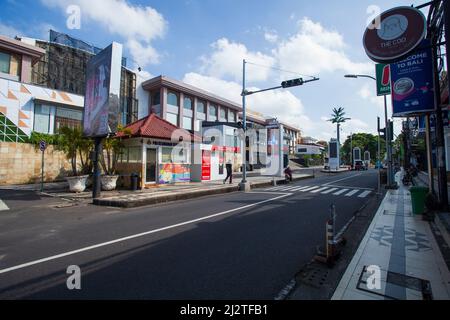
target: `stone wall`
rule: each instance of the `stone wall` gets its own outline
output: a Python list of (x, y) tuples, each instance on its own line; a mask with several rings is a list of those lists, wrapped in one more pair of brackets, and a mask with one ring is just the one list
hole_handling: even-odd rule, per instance
[[(22, 143), (0, 142), (0, 185), (11, 184), (19, 184), (36, 183), (40, 181), (41, 177), (41, 165), (42, 153), (35, 145)], [(45, 165), (44, 172), (44, 178), (46, 182), (59, 181), (63, 180), (67, 173), (71, 171), (70, 163), (63, 152), (57, 151), (50, 144), (44, 153), (44, 161)]]

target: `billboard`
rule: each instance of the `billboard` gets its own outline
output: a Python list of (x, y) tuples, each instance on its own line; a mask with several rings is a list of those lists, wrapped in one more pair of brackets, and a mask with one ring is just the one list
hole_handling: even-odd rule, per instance
[(391, 76), (393, 117), (401, 117), (426, 112), (434, 111), (433, 74), (432, 61), (432, 55), (431, 48), (428, 41), (424, 41), (419, 49), (405, 59), (396, 63), (390, 64)]
[(391, 95), (390, 71), (390, 65), (386, 64), (376, 64), (376, 70), (377, 92), (377, 96)]
[(86, 86), (83, 119), (83, 132), (86, 137), (104, 137), (117, 132), (120, 98), (120, 83), (121, 73), (122, 45), (114, 42), (111, 45), (89, 60), (86, 72)]

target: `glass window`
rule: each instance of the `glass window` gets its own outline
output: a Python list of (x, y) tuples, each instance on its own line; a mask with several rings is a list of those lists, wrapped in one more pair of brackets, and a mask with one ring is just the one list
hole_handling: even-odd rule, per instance
[(166, 116), (166, 120), (173, 124), (173, 125), (178, 126), (178, 116), (177, 114), (167, 113)]
[(82, 112), (81, 111), (64, 108), (57, 108), (56, 110), (55, 123), (55, 132), (57, 132), (60, 128), (65, 127), (73, 128), (80, 127), (81, 127), (82, 116)]
[(197, 101), (197, 112), (200, 113), (206, 113), (206, 103), (203, 101)]
[(162, 151), (161, 156), (161, 163), (171, 163), (172, 159), (172, 148), (168, 147), (162, 147), (161, 150)]
[(226, 109), (224, 108), (220, 108), (220, 117), (222, 120), (226, 120)]
[(131, 163), (137, 163), (141, 162), (142, 149), (139, 147), (130, 147), (128, 151), (128, 162)]
[(155, 92), (152, 97), (152, 103), (153, 107), (155, 105), (160, 105), (160, 92), (158, 91), (159, 92)]
[(192, 98), (188, 97), (185, 97), (184, 100), (184, 109), (191, 110), (192, 110), (193, 102)]
[(183, 117), (183, 129), (190, 130), (192, 130), (192, 118), (188, 117)]
[(236, 113), (232, 111), (229, 111), (229, 121), (232, 122), (236, 122)]
[(34, 131), (41, 133), (44, 133), (49, 134), (50, 132), (50, 108), (49, 106), (41, 105), (35, 105), (34, 120)]
[(9, 74), (10, 72), (10, 61), (11, 57), (10, 54), (4, 53), (5, 52), (0, 52), (0, 72), (6, 73)]
[(210, 116), (217, 117), (217, 106), (215, 105), (210, 105), (209, 110), (209, 112)]
[(178, 95), (172, 92), (169, 92), (168, 95), (168, 104), (175, 106), (179, 106), (178, 99)]

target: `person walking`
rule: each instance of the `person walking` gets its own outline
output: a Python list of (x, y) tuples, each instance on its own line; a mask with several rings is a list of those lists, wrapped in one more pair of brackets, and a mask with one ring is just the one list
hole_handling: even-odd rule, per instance
[(227, 181), (229, 177), (230, 183), (231, 185), (232, 183), (232, 174), (233, 170), (231, 160), (228, 160), (226, 164), (226, 169), (227, 175), (224, 181), (223, 182), (224, 185)]

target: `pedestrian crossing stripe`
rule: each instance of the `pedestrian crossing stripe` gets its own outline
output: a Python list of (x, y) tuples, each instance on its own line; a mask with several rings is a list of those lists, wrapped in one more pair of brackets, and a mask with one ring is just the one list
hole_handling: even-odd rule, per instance
[(322, 194), (328, 194), (337, 190), (339, 189), (337, 188), (332, 188), (323, 192), (320, 193)]
[(370, 191), (366, 191), (362, 193), (357, 197), (361, 198), (364, 198), (372, 192)]
[(316, 187), (312, 187), (301, 190), (301, 192), (306, 192), (311, 191), (315, 189), (319, 188), (319, 186), (314, 186)]
[(0, 198), (0, 211), (4, 211), (9, 210), (9, 208)]
[(357, 190), (353, 190), (346, 194), (345, 196), (348, 197), (352, 196), (360, 191), (361, 190), (355, 189)]
[(324, 187), (311, 191), (313, 193), (318, 193), (323, 191), (327, 189), (329, 189), (329, 187)]
[(347, 197), (356, 196), (362, 199), (367, 197), (373, 190), (371, 190), (344, 188), (340, 189), (339, 187), (321, 186), (287, 186), (278, 186), (266, 189), (266, 191), (274, 191), (297, 192), (308, 192), (316, 194), (320, 193), (324, 195), (331, 194), (335, 196), (339, 196), (341, 195)]
[(348, 189), (343, 189), (341, 190), (340, 190), (337, 192), (332, 195), (340, 195), (350, 190)]

